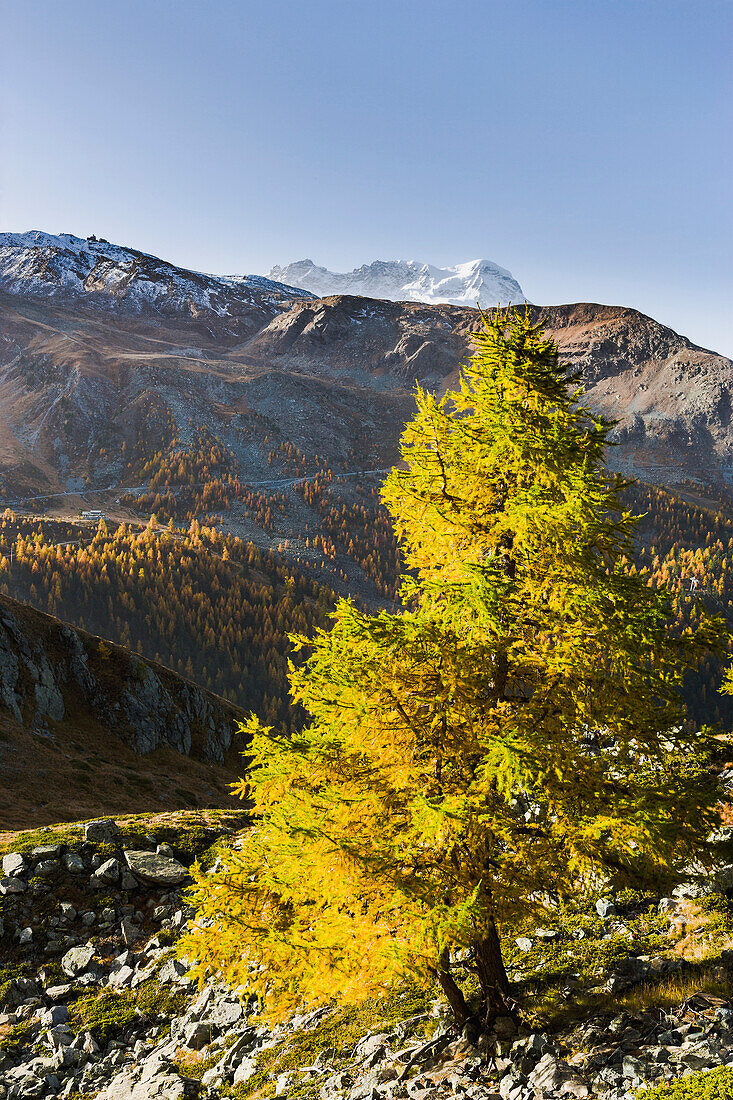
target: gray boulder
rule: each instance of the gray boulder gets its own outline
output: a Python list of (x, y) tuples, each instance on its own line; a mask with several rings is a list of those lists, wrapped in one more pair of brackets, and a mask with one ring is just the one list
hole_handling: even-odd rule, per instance
[(5, 895), (23, 893), (27, 888), (26, 883), (21, 879), (17, 877), (4, 877), (0, 879), (0, 894)]
[(640, 1059), (627, 1054), (622, 1061), (622, 1071), (624, 1078), (629, 1079), (632, 1084), (638, 1084), (644, 1081), (651, 1075), (648, 1065)]
[(142, 1072), (136, 1066), (119, 1073), (109, 1085), (97, 1094), (97, 1100), (194, 1100), (200, 1089), (200, 1082), (184, 1078), (163, 1061), (153, 1057), (142, 1062)]
[(78, 852), (69, 852), (64, 855), (63, 860), (64, 865), (67, 871), (72, 874), (79, 874), (83, 873), (85, 869), (83, 860)]
[(9, 853), (2, 858), (2, 868), (3, 876), (12, 877), (23, 875), (26, 869), (26, 862), (24, 857), (19, 853)]
[(68, 1019), (68, 1010), (65, 1005), (60, 1004), (43, 1011), (40, 1017), (40, 1023), (42, 1028), (51, 1028), (66, 1023)]
[(135, 973), (134, 969), (128, 965), (123, 965), (117, 970), (110, 974), (109, 983), (113, 987), (121, 989), (130, 985)]
[(193, 1022), (186, 1027), (183, 1034), (184, 1045), (189, 1049), (200, 1050), (211, 1042), (214, 1035), (211, 1025), (200, 1021), (198, 1022)]
[(499, 1093), (502, 1100), (519, 1100), (526, 1084), (525, 1080), (520, 1076), (512, 1072), (508, 1072), (502, 1078), (499, 1087)]
[(544, 1093), (552, 1092), (562, 1095), (572, 1095), (578, 1097), (588, 1096), (590, 1090), (578, 1072), (547, 1051), (542, 1057), (528, 1079), (528, 1083), (535, 1092)]
[(158, 974), (158, 982), (165, 983), (185, 984), (185, 976), (189, 967), (179, 959), (171, 958), (164, 962)]
[(119, 828), (115, 821), (110, 819), (104, 819), (100, 820), (94, 820), (85, 824), (84, 834), (87, 841), (93, 843), (110, 843), (114, 841), (119, 833)]
[(119, 880), (120, 874), (120, 863), (114, 858), (110, 858), (97, 868), (95, 873), (97, 878), (106, 883), (113, 884)]
[(61, 869), (61, 862), (57, 859), (46, 859), (38, 863), (35, 870), (37, 875), (44, 877), (51, 876)]
[[(354, 1082), (352, 1077), (346, 1072), (339, 1072), (327, 1079), (321, 1088), (320, 1093), (322, 1100), (331, 1100), (335, 1097), (348, 1092)], [(237, 1082), (237, 1076), (235, 1073), (235, 1085)]]
[(158, 885), (169, 886), (179, 885), (187, 876), (187, 871), (185, 867), (172, 857), (148, 851), (128, 851), (124, 853), (125, 860), (130, 870), (141, 880)]
[(48, 844), (34, 847), (31, 853), (34, 859), (42, 861), (49, 860), (55, 860), (60, 857), (62, 849), (62, 845), (58, 844)]
[(229, 1000), (220, 1000), (215, 1005), (213, 1010), (207, 1018), (210, 1022), (223, 1031), (227, 1030), (231, 1026), (241, 1020), (244, 1014), (241, 1002)]
[(672, 890), (672, 896), (677, 899), (683, 899), (696, 900), (706, 896), (714, 892), (714, 887), (712, 881), (703, 878), (695, 880), (691, 880), (681, 883)]
[(71, 977), (78, 976), (88, 969), (94, 955), (94, 948), (91, 944), (70, 949), (61, 959), (61, 966), (65, 973)]
[[(257, 1055), (244, 1057), (239, 1064), (233, 1076), (233, 1083), (235, 1086), (245, 1084), (257, 1071)], [(322, 1100), (331, 1100), (332, 1097), (339, 1095), (339, 1088), (324, 1092), (329, 1082), (326, 1082), (320, 1093)], [(347, 1082), (340, 1091), (344, 1092), (352, 1083), (352, 1079), (345, 1074), (339, 1076)]]

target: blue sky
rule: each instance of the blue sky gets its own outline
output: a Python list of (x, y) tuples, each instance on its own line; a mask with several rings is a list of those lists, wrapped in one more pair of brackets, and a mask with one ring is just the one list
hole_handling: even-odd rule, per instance
[(0, 142), (0, 230), (93, 233), (191, 267), (221, 273), (267, 271), (271, 265), (307, 257), (340, 271), (377, 258), (419, 259), (442, 265), (485, 256), (512, 270), (533, 302), (597, 301), (633, 305), (705, 345), (733, 356), (732, 271), (733, 3), (729, 0), (351, 0), (124, 0), (0, 0)]

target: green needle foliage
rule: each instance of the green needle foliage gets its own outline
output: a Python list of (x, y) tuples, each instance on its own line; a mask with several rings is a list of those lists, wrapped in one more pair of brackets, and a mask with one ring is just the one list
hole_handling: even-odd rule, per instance
[[(512, 1010), (496, 927), (543, 912), (577, 892), (608, 885), (662, 884), (716, 822), (716, 789), (706, 770), (707, 737), (686, 732), (678, 691), (684, 669), (724, 641), (724, 623), (706, 617), (698, 629), (671, 637), (669, 597), (626, 568), (637, 519), (619, 506), (623, 481), (604, 470), (604, 452), (612, 425), (578, 403), (575, 377), (559, 362), (557, 346), (522, 312), (487, 317), (457, 391), (439, 398), (418, 389), (416, 414), (402, 437), (403, 466), (390, 474), (382, 492), (401, 541), (409, 573), (402, 581), (403, 611), (368, 615), (343, 599), (328, 630), (294, 642), (313, 650), (305, 666), (290, 671), (293, 698), (311, 715), (310, 725), (291, 738), (250, 719), (252, 771), (238, 789), (253, 800), (256, 823), (218, 873), (197, 879), (198, 925), (185, 946), (202, 976), (215, 971), (262, 994), (273, 1015), (330, 998), (346, 1003), (379, 994), (407, 972), (426, 982), (438, 979), (459, 1023), (478, 1013), (483, 1021)], [(456, 957), (478, 980), (482, 1004), (469, 1006), (454, 973)]]

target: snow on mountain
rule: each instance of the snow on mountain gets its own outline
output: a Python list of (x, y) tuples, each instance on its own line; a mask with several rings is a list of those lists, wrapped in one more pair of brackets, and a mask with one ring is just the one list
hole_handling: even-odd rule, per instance
[(37, 230), (20, 234), (0, 233), (0, 288), (10, 292), (48, 296), (59, 294), (92, 296), (98, 304), (121, 302), (134, 311), (150, 308), (163, 312), (198, 312), (205, 309), (223, 317), (236, 315), (248, 306), (278, 310), (286, 300), (312, 296), (301, 288), (289, 287), (257, 275), (221, 277), (182, 269), (156, 257), (94, 237), (82, 239), (69, 234), (52, 235)]
[(306, 259), (282, 267), (274, 266), (267, 277), (308, 290), (320, 297), (338, 294), (350, 294), (399, 301), (415, 301), (433, 304), (444, 303), (473, 307), (478, 304), (483, 308), (525, 302), (525, 294), (510, 272), (487, 260), (474, 260), (446, 268), (410, 261), (375, 261), (345, 273), (332, 272)]

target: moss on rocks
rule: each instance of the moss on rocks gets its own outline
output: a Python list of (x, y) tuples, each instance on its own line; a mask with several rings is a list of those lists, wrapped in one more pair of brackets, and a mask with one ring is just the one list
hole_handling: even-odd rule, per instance
[(19, 852), (24, 855), (29, 855), (34, 848), (46, 845), (63, 845), (70, 846), (77, 845), (84, 840), (83, 826), (68, 825), (60, 828), (56, 826), (34, 830), (30, 830), (17, 833), (10, 839), (0, 845), (0, 856), (14, 852)]
[(174, 994), (153, 979), (141, 984), (137, 989), (121, 991), (105, 990), (100, 993), (87, 994), (69, 1004), (69, 1024), (74, 1032), (90, 1031), (98, 1042), (102, 1044), (124, 1032), (136, 1019), (143, 1018), (149, 1020), (176, 1016), (185, 1010), (186, 994)]

